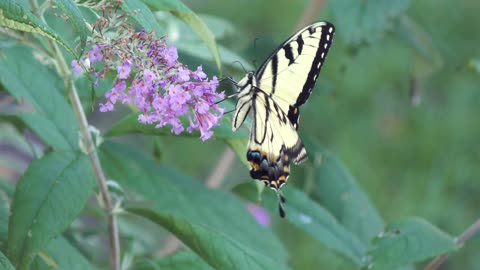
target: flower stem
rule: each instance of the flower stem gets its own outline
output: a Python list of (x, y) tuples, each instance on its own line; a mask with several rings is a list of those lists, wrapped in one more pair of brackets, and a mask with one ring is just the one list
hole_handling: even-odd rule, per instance
[[(479, 231), (480, 231), (480, 219), (477, 219), (475, 223), (474, 223), (462, 233), (462, 235), (458, 238), (456, 242), (458, 246), (462, 247), (467, 240), (468, 240)], [(433, 270), (438, 269), (443, 262), (447, 259), (449, 255), (447, 254), (443, 254), (445, 255), (438, 256), (434, 259), (426, 266), (424, 270)]]
[[(69, 91), (68, 95), (79, 124), (83, 144), (85, 147), (90, 160), (101, 195), (102, 202), (107, 219), (108, 226), (110, 254), (110, 270), (120, 270), (120, 247), (118, 227), (116, 218), (113, 212), (114, 207), (108, 190), (107, 181), (99, 160), (93, 140), (89, 130), (89, 126), (74, 83), (70, 78), (70, 70), (60, 49), (56, 43), (49, 39), (47, 39), (48, 44), (52, 51), (52, 54), (55, 60), (55, 66), (57, 71), (63, 80), (65, 86)], [(51, 3), (46, 3), (43, 8), (39, 7), (37, 0), (29, 0), (33, 12), (45, 23), (46, 23), (43, 13), (45, 9)]]
[(118, 227), (116, 218), (113, 212), (114, 208), (111, 197), (108, 191), (107, 181), (100, 162), (89, 128), (85, 113), (81, 104), (74, 82), (68, 78), (70, 73), (70, 72), (63, 56), (57, 44), (50, 41), (50, 42), (56, 62), (58, 71), (69, 89), (68, 95), (79, 124), (81, 133), (82, 141), (94, 172), (97, 183), (99, 188), (104, 209), (107, 219), (109, 238), (110, 260), (110, 270), (120, 270), (120, 247)]

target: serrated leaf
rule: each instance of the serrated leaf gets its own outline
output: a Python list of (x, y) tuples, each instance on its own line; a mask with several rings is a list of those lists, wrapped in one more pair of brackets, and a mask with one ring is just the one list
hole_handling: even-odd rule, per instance
[(22, 6), (21, 6), (13, 0), (2, 0), (0, 3), (0, 26), (10, 29), (39, 34), (55, 41), (62, 45), (66, 49), (73, 55), (75, 55), (74, 51), (70, 47), (61, 37), (56, 34), (54, 30), (47, 25), (42, 22), (30, 12), (25, 11)]
[(154, 31), (157, 37), (162, 37), (164, 34), (164, 32), (159, 24), (156, 19), (155, 16), (148, 8), (144, 3), (139, 0), (131, 0), (127, 1), (123, 1), (121, 6), (124, 11), (130, 12), (130, 16), (140, 24), (144, 28), (146, 32)]
[(373, 242), (374, 246), (371, 252), (372, 260), (371, 265), (368, 269), (381, 270), (394, 269), (410, 263), (418, 262), (426, 259), (435, 256), (454, 251), (457, 249), (454, 239), (425, 220), (420, 218), (409, 218), (390, 225), (388, 230), (380, 237), (376, 238)]
[[(354, 234), (350, 232), (337, 221), (330, 213), (293, 186), (289, 186), (281, 190), (286, 199), (285, 207), (286, 219), (291, 223), (327, 248), (340, 254), (346, 257), (359, 266), (363, 264), (368, 249), (366, 245), (359, 240)], [(278, 215), (278, 201), (272, 192), (264, 192), (262, 198), (262, 205), (274, 215)], [(236, 187), (235, 191), (253, 202), (257, 201), (257, 189), (250, 183), (242, 184)]]
[(9, 222), (8, 249), (8, 256), (19, 269), (26, 269), (34, 255), (45, 247), (51, 239), (59, 235), (78, 215), (91, 195), (95, 184), (94, 177), (87, 156), (80, 152), (52, 152), (37, 160), (33, 161), (18, 183), (11, 208), (12, 215)]
[(200, 270), (215, 270), (210, 266), (197, 255), (192, 252), (179, 252), (175, 254), (155, 261), (141, 261), (135, 264), (134, 268), (138, 270), (168, 269), (171, 270), (193, 270), (191, 269)]
[(82, 55), (86, 44), (87, 37), (90, 33), (85, 21), (81, 12), (76, 5), (72, 0), (54, 0), (55, 5), (68, 17), (68, 21), (73, 27), (75, 32), (80, 39), (80, 43), (78, 55)]
[[(219, 190), (210, 190), (196, 180), (184, 176), (167, 167), (159, 167), (139, 153), (120, 145), (103, 144), (101, 150), (102, 162), (109, 178), (114, 179), (135, 195), (140, 204), (130, 203), (125, 208), (142, 214), (165, 227), (180, 238), (209, 264), (221, 269), (241, 269), (233, 268), (232, 264), (244, 265), (246, 260), (257, 266), (259, 258), (276, 261), (275, 265), (282, 267), (286, 259), (286, 253), (281, 244), (271, 231), (260, 226), (247, 211), (245, 205), (232, 195)], [(274, 267), (265, 269), (278, 269)]]
[(356, 45), (366, 42), (370, 43), (374, 42), (384, 35), (385, 32), (393, 28), (393, 20), (404, 13), (408, 8), (410, 4), (410, 0), (399, 0), (395, 1), (385, 0), (361, 0), (357, 1), (343, 0), (338, 0), (330, 3), (329, 6), (335, 19), (334, 20), (339, 35), (349, 44)]
[(337, 158), (307, 137), (303, 136), (304, 141), (309, 155), (310, 164), (313, 168), (314, 187), (312, 193), (312, 197), (322, 205), (347, 229), (351, 231), (364, 243), (368, 245), (371, 239), (380, 233), (384, 228), (384, 223), (377, 210), (372, 204), (369, 199), (356, 182), (354, 178)]
[(11, 263), (7, 257), (0, 251), (0, 268), (4, 270), (15, 270), (14, 266)]
[(59, 78), (55, 75), (46, 67), (33, 58), (32, 51), (24, 47), (17, 47), (4, 50), (5, 55), (0, 60), (0, 82), (4, 85), (6, 90), (20, 102), (27, 102), (33, 105), (35, 113), (22, 113), (18, 117), (30, 128), (48, 145), (57, 150), (74, 150), (79, 149), (78, 125), (74, 113), (64, 97), (60, 94), (62, 90), (58, 89), (58, 85), (62, 85)]
[(141, 0), (145, 3), (154, 11), (168, 11), (185, 22), (204, 42), (207, 46), (214, 59), (217, 66), (218, 70), (221, 70), (221, 62), (219, 52), (215, 38), (214, 34), (210, 30), (204, 22), (198, 16), (179, 0)]

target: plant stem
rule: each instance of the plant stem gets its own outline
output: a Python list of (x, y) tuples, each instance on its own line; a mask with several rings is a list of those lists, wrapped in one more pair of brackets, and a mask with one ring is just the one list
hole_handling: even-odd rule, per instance
[[(66, 88), (69, 89), (69, 98), (78, 121), (81, 133), (81, 139), (84, 145), (95, 175), (96, 180), (100, 190), (103, 206), (107, 219), (109, 238), (110, 266), (110, 270), (120, 270), (120, 246), (118, 228), (116, 217), (113, 213), (114, 207), (108, 190), (107, 181), (99, 160), (95, 145), (89, 130), (89, 126), (74, 83), (70, 78), (70, 70), (60, 49), (56, 43), (49, 39), (47, 39), (48, 44), (52, 51), (57, 71), (63, 80)], [(50, 3), (44, 3), (43, 8), (39, 7), (37, 0), (29, 0), (33, 13), (37, 15), (45, 24), (46, 22), (43, 13), (46, 8)]]
[(85, 114), (82, 107), (74, 84), (71, 82), (72, 87), (69, 96), (73, 107), (79, 121), (84, 144), (88, 151), (88, 155), (100, 190), (102, 201), (104, 205), (105, 214), (107, 215), (107, 220), (109, 237), (110, 257), (110, 270), (120, 270), (120, 246), (117, 219), (113, 212), (114, 209), (110, 195), (108, 191), (107, 181), (99, 160), (88, 126)]
[(104, 209), (107, 219), (109, 238), (110, 262), (110, 270), (120, 270), (120, 247), (118, 227), (116, 218), (113, 212), (114, 208), (111, 197), (108, 191), (107, 181), (99, 160), (95, 145), (89, 130), (89, 126), (74, 83), (69, 77), (70, 72), (63, 56), (57, 44), (49, 41), (54, 53), (58, 71), (66, 83), (66, 86), (69, 87), (69, 98), (76, 116), (79, 123), (83, 145), (84, 145), (92, 167), (94, 171), (95, 177), (99, 188)]
[[(467, 228), (457, 240), (456, 242), (458, 246), (462, 247), (467, 240), (468, 240), (479, 231), (480, 231), (480, 219), (477, 219), (476, 222)], [(443, 254), (445, 255), (438, 256), (434, 259), (426, 266), (424, 270), (433, 270), (438, 269), (443, 262), (447, 259), (449, 255), (447, 254)]]

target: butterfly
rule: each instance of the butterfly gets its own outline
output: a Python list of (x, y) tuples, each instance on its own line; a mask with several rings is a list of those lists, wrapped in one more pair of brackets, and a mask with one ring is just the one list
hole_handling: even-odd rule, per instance
[(320, 71), (332, 43), (335, 30), (334, 25), (328, 22), (316, 22), (305, 27), (297, 32), (276, 48), (260, 67), (255, 71), (248, 72), (244, 78), (238, 82), (230, 78), (230, 80), (238, 90), (235, 94), (238, 98), (232, 122), (233, 131), (237, 130), (251, 112), (252, 118), (252, 124), (248, 149), (246, 156), (251, 168), (250, 173), (252, 178), (263, 181), (266, 185), (276, 191), (279, 201), (279, 212), (281, 217), (285, 217), (284, 204), (285, 200), (279, 189), (287, 182), (290, 172), (290, 163), (299, 164), (307, 160), (307, 152), (297, 132), (299, 121), (299, 107), (307, 101), (315, 85)]

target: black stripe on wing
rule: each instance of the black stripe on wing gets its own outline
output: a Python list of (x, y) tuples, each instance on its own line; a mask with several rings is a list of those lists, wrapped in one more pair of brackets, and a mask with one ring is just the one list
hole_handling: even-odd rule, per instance
[(322, 34), (319, 39), (318, 49), (311, 65), (310, 70), (304, 85), (301, 92), (298, 97), (293, 107), (298, 107), (305, 103), (309, 97), (314, 87), (322, 66), (324, 60), (328, 52), (331, 45), (335, 29), (333, 25), (325, 21), (326, 25), (323, 27), (317, 27), (319, 28), (312, 27), (308, 28), (308, 30), (312, 36), (316, 31), (322, 31)]

